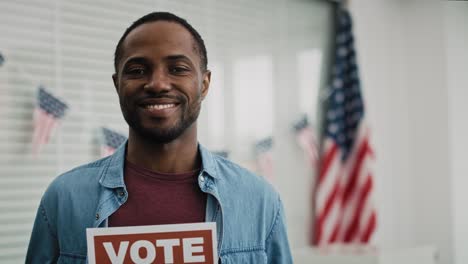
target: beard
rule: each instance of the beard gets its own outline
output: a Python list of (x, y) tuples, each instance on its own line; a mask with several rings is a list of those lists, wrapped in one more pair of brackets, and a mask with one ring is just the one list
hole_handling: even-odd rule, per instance
[[(124, 107), (125, 103), (121, 101), (121, 107), (124, 118), (132, 130), (141, 137), (154, 143), (160, 144), (172, 142), (174, 140), (180, 137), (198, 118), (201, 108), (201, 95), (200, 93), (190, 106), (186, 100), (187, 99), (181, 96), (177, 98), (180, 103), (179, 105), (181, 113), (179, 118), (172, 126), (163, 128), (164, 127), (145, 127), (141, 119), (136, 110), (130, 111)], [(158, 119), (154, 119), (153, 122), (157, 123)]]

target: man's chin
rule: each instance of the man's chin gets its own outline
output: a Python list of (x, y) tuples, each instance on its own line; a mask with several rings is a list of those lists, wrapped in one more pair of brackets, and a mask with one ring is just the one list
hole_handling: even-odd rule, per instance
[(180, 137), (183, 132), (181, 129), (170, 129), (152, 128), (150, 129), (134, 129), (135, 132), (146, 141), (150, 141), (151, 142), (160, 144), (169, 143), (175, 140)]

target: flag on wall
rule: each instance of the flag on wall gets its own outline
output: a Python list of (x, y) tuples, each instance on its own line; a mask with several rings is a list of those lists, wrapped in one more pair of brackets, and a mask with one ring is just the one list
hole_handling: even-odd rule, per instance
[(0, 53), (0, 66), (2, 66), (5, 61), (5, 59), (1, 52)]
[(118, 147), (123, 143), (124, 143), (127, 138), (127, 137), (113, 130), (106, 128), (102, 128), (101, 155), (101, 157), (105, 157), (113, 154)]
[(50, 137), (54, 131), (57, 126), (59, 125), (59, 121), (63, 118), (68, 108), (67, 104), (62, 101), (56, 97), (46, 90), (43, 86), (39, 86), (36, 106), (34, 112), (34, 129), (32, 145), (33, 147), (33, 153), (37, 154), (42, 146), (48, 142)]
[(303, 117), (294, 125), (294, 129), (296, 134), (296, 139), (298, 143), (305, 153), (310, 164), (312, 168), (316, 169), (318, 158), (318, 151), (317, 140), (314, 129), (310, 124), (308, 120), (307, 115), (303, 115)]
[(261, 175), (265, 177), (268, 181), (272, 182), (273, 178), (273, 157), (272, 153), (273, 147), (273, 140), (270, 136), (266, 138), (258, 141), (255, 145), (255, 150), (257, 166)]
[(368, 243), (374, 233), (376, 226), (376, 212), (372, 200), (372, 194), (374, 190), (373, 172), (372, 167), (374, 155), (369, 140), (369, 131), (366, 126), (363, 98), (361, 92), (353, 40), (351, 18), (347, 10), (341, 9), (338, 12), (338, 24), (332, 78), (325, 104), (324, 119), (324, 134), (322, 139), (320, 161), (315, 189), (315, 229), (314, 244), (320, 246), (335, 243)]

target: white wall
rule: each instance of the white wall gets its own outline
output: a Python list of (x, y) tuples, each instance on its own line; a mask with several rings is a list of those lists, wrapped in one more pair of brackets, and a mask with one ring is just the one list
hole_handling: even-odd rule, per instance
[(445, 5), (446, 25), (447, 75), (448, 79), (449, 111), (450, 142), (451, 154), (451, 173), (452, 177), (454, 228), (455, 254), (455, 259), (456, 263), (468, 263), (468, 212), (467, 208), (468, 196), (467, 188), (468, 184), (468, 179), (467, 175), (468, 167), (468, 163), (466, 159), (468, 156), (468, 122), (466, 116), (468, 112), (468, 105), (466, 102), (468, 98), (468, 77), (467, 73), (468, 69), (468, 2), (447, 2)]
[(356, 38), (356, 46), (361, 72), (362, 87), (367, 104), (371, 127), (377, 155), (376, 174), (377, 190), (376, 195), (379, 214), (377, 243), (383, 247), (398, 245), (404, 247), (410, 245), (413, 231), (412, 202), (412, 186), (410, 172), (409, 119), (408, 115), (410, 102), (408, 96), (407, 75), (403, 66), (406, 64), (404, 52), (406, 48), (405, 37), (401, 31), (403, 27), (401, 11), (401, 4), (394, 1), (352, 1), (350, 7), (354, 20), (354, 31)]
[(398, 248), (434, 245), (439, 249), (439, 263), (468, 263), (468, 253), (466, 249), (468, 242), (468, 214), (466, 208), (468, 194), (465, 190), (468, 182), (466, 175), (468, 164), (465, 160), (468, 153), (468, 123), (465, 118), (468, 108), (465, 102), (468, 97), (468, 53), (466, 44), (468, 40), (468, 2), (423, 1), (373, 0), (350, 1), (350, 8), (355, 20), (355, 30), (362, 79), (377, 151), (377, 203), (379, 207), (379, 226), (377, 242), (382, 248)]

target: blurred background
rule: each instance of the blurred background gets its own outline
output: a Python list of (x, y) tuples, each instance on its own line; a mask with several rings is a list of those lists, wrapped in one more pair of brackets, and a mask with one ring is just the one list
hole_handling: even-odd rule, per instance
[[(37, 206), (46, 187), (56, 176), (74, 167), (102, 157), (102, 127), (127, 135), (127, 126), (122, 117), (111, 78), (113, 71), (113, 53), (118, 40), (128, 26), (139, 17), (152, 11), (169, 11), (185, 18), (197, 29), (205, 40), (212, 77), (210, 93), (204, 103), (199, 121), (199, 140), (205, 146), (266, 177), (280, 193), (285, 206), (290, 243), (297, 263), (468, 263), (468, 191), (468, 161), (468, 124), (466, 120), (468, 93), (468, 1), (410, 0), (349, 0), (344, 4), (354, 20), (353, 30), (361, 86), (366, 108), (366, 120), (371, 132), (371, 140), (375, 154), (373, 200), (378, 219), (376, 232), (366, 248), (331, 251), (311, 247), (315, 168), (298, 141), (294, 126), (305, 114), (313, 131), (320, 139), (323, 94), (329, 83), (333, 62), (337, 1), (325, 0), (199, 0), (72, 1), (68, 0), (0, 0), (0, 117), (0, 263), (23, 263)], [(32, 142), (37, 89), (42, 86), (61, 99), (70, 107), (47, 143), (34, 155)], [(261, 159), (266, 152), (268, 156), (267, 169)]]

